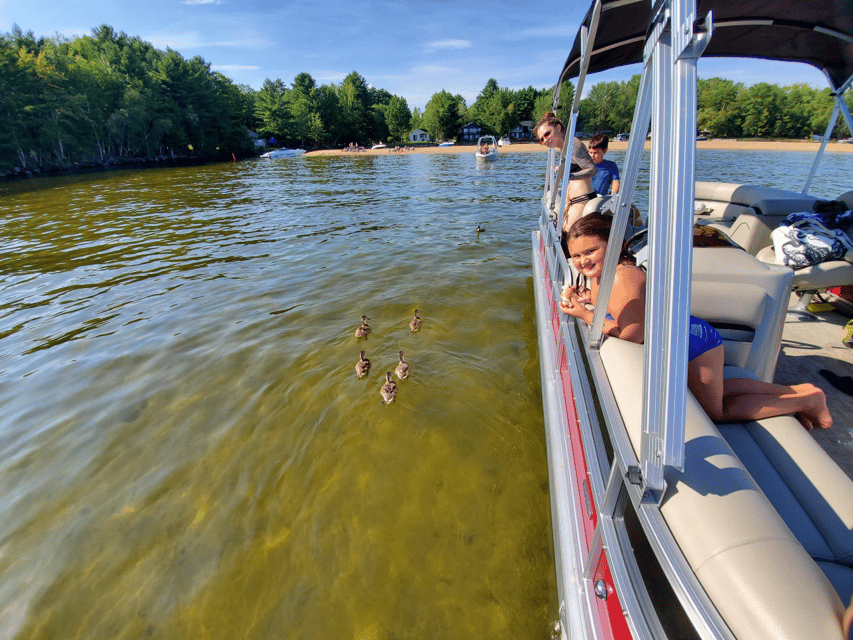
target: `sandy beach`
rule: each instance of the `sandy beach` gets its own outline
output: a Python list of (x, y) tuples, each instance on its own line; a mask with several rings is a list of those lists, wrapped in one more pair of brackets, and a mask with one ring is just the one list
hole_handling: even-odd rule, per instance
[[(771, 141), (763, 141), (728, 139), (716, 139), (718, 140), (697, 141), (697, 148), (704, 149), (773, 151), (800, 151), (817, 152), (821, 143), (809, 140)], [(458, 145), (447, 147), (416, 147), (412, 150), (395, 152), (393, 148), (387, 149), (370, 149), (357, 153), (344, 152), (340, 149), (322, 150), (309, 152), (304, 155), (373, 155), (395, 153), (409, 154), (414, 153), (439, 154), (468, 153), (474, 153), (476, 145)], [(519, 143), (499, 148), (500, 153), (525, 153), (544, 152), (548, 148), (535, 143)], [(830, 152), (853, 152), (853, 144), (829, 142), (826, 150)], [(611, 141), (609, 145), (609, 150), (626, 150), (628, 143)], [(650, 147), (650, 142), (646, 141), (646, 149)]]

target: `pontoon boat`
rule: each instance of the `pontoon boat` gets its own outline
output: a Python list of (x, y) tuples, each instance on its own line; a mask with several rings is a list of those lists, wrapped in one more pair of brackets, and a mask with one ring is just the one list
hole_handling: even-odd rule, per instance
[[(746, 423), (714, 424), (686, 388), (688, 318), (691, 313), (710, 322), (723, 334), (727, 376), (774, 381), (788, 304), (797, 277), (790, 269), (756, 259), (775, 219), (815, 199), (808, 195), (811, 173), (801, 194), (750, 186), (695, 182), (697, 59), (701, 56), (751, 57), (808, 63), (824, 71), (836, 102), (826, 136), (841, 113), (852, 131), (853, 121), (842, 95), (853, 79), (853, 10), (848, 0), (792, 3), (787, 0), (596, 0), (588, 12), (553, 91), (555, 110), (563, 80), (578, 79), (558, 174), (548, 168), (538, 229), (533, 234), (534, 282), (559, 595), (558, 636), (575, 639), (640, 638), (842, 639), (841, 618), (853, 595), (853, 480), (792, 415)], [(643, 71), (619, 193), (611, 200), (590, 201), (587, 208), (613, 211), (613, 227), (591, 326), (559, 312), (560, 292), (572, 271), (559, 244), (569, 171), (565, 166), (586, 74), (642, 62)], [(646, 135), (651, 128), (645, 341), (642, 345), (604, 336), (602, 330), (622, 238), (629, 234), (629, 216)], [(694, 205), (708, 202), (705, 222), (725, 231), (741, 246), (693, 247)], [(850, 416), (838, 412), (834, 428), (850, 428)], [(556, 153), (550, 149), (546, 167), (555, 167)], [(842, 198), (853, 207), (849, 192)]]

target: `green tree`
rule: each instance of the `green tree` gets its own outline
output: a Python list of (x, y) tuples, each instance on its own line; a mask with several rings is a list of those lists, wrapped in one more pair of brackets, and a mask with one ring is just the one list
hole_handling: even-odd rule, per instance
[[(559, 119), (568, 125), (569, 117), (571, 113), (571, 108), (573, 104), (575, 88), (571, 81), (564, 81), (561, 86), (559, 99), (556, 114)], [(542, 90), (535, 100), (532, 120), (539, 121), (546, 112), (553, 110), (553, 88)]]
[(508, 134), (510, 130), (518, 124), (519, 119), (515, 111), (512, 92), (506, 89), (502, 89), (494, 93), (486, 102), (481, 113), (481, 123), (486, 131), (495, 135), (499, 135)]
[(266, 79), (258, 93), (255, 108), (255, 113), (259, 123), (259, 133), (265, 137), (272, 136), (284, 140), (290, 137), (292, 120), (287, 98), (287, 87), (279, 78), (274, 81)]
[(743, 91), (743, 85), (732, 81), (718, 78), (698, 80), (697, 89), (697, 126), (700, 131), (705, 131), (715, 137), (736, 137), (742, 135), (742, 115), (740, 105), (740, 95)]
[(765, 83), (759, 83), (745, 90), (741, 101), (743, 116), (743, 132), (746, 136), (755, 137), (774, 137), (778, 135), (778, 130), (782, 108), (783, 94), (779, 87)]
[(407, 142), (409, 134), (411, 130), (410, 125), (412, 118), (412, 114), (405, 99), (397, 96), (392, 96), (385, 111), (385, 116), (391, 139), (400, 142)]
[(318, 116), (324, 126), (322, 137), (319, 142), (322, 144), (330, 144), (333, 146), (337, 146), (341, 140), (344, 132), (340, 117), (340, 105), (337, 88), (332, 84), (319, 86), (315, 93), (315, 102)]
[(423, 124), (433, 140), (438, 141), (455, 138), (462, 125), (462, 117), (464, 110), (460, 115), (460, 107), (464, 107), (464, 100), (460, 100), (460, 96), (455, 96), (443, 89), (442, 91), (433, 95), (426, 106), (423, 118)]
[(372, 115), (369, 89), (366, 80), (360, 75), (354, 71), (347, 75), (342, 84), (338, 93), (340, 104), (340, 121), (345, 134), (352, 141), (362, 144), (367, 142), (372, 129)]

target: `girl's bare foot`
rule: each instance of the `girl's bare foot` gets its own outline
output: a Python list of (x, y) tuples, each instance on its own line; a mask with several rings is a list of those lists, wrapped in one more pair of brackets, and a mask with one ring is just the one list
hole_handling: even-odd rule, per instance
[(825, 429), (832, 428), (833, 420), (827, 406), (825, 394), (818, 388), (818, 392), (807, 396), (808, 405), (804, 412), (815, 427)]
[(802, 413), (798, 413), (794, 415), (801, 423), (804, 428), (808, 431), (812, 431), (814, 429), (814, 425), (809, 418), (805, 416), (806, 415)]

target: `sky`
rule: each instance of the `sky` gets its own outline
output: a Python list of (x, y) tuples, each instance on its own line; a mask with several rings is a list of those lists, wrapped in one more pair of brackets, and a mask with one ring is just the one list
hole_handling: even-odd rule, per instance
[[(406, 99), (410, 107), (423, 110), (432, 95), (442, 90), (462, 95), (470, 106), (491, 77), (501, 86), (515, 90), (530, 86), (539, 89), (553, 86), (572, 45), (576, 33), (588, 7), (588, 0), (566, 0), (558, 4), (520, 0), (329, 0), (325, 2), (274, 0), (0, 0), (0, 32), (10, 32), (14, 24), (38, 36), (84, 36), (103, 23), (162, 49), (171, 48), (187, 58), (199, 56), (233, 81), (259, 90), (265, 79), (280, 79), (290, 86), (297, 73), (306, 72), (319, 84), (339, 83), (354, 70), (370, 84)], [(751, 85), (761, 81), (784, 86), (803, 82), (819, 89), (827, 86), (823, 74), (808, 65), (789, 63), (764, 63), (744, 60), (699, 60), (699, 78), (721, 77)], [(637, 64), (588, 77), (584, 93), (597, 81), (625, 81), (642, 70)]]

